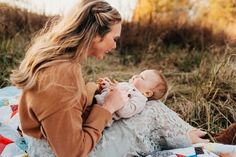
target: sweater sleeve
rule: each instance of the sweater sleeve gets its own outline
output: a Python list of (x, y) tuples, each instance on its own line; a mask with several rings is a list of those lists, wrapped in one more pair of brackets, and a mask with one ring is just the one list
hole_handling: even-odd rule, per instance
[[(94, 148), (98, 141), (101, 136), (103, 130), (108, 122), (112, 117), (111, 113), (98, 105), (94, 105), (91, 111), (85, 121), (82, 116), (86, 109), (87, 97), (86, 89), (85, 84), (80, 71), (74, 67), (65, 66), (63, 67), (57, 67), (57, 70), (53, 72), (49, 72), (49, 76), (47, 76), (42, 80), (40, 85), (43, 89), (43, 92), (39, 92), (37, 96), (33, 99), (34, 104), (39, 103), (32, 108), (34, 112), (41, 123), (43, 131), (46, 137), (56, 156), (61, 157), (83, 157), (88, 155), (90, 151)], [(53, 84), (50, 84), (47, 88), (47, 82), (53, 82)]]
[(80, 156), (83, 157), (87, 155), (94, 147), (98, 141), (101, 136), (101, 134), (109, 119), (111, 119), (111, 114), (98, 105), (95, 105), (86, 121), (84, 123), (81, 116), (82, 112), (74, 107), (70, 108), (57, 112), (46, 119), (42, 123), (43, 128), (46, 133), (47, 139), (50, 145), (58, 157), (65, 157), (69, 155), (71, 157), (76, 157)]

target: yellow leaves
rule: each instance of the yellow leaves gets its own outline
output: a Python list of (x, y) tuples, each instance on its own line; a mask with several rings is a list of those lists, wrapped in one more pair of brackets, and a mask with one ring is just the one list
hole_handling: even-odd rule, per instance
[(209, 3), (209, 18), (211, 18), (213, 20), (219, 21), (223, 21), (227, 23), (235, 23), (236, 21), (235, 22), (236, 5), (234, 0), (210, 0)]
[(148, 21), (153, 18), (155, 18), (161, 14), (165, 15), (168, 14), (179, 14), (177, 13), (183, 14), (183, 12), (186, 12), (186, 8), (190, 7), (189, 6), (189, 4), (188, 0), (166, 0), (138, 0), (137, 2), (137, 6), (134, 13), (134, 20), (142, 19), (143, 20), (148, 20)]
[(152, 4), (152, 0), (139, 0), (137, 6), (135, 10), (134, 18), (137, 20), (138, 20), (142, 17), (149, 18), (151, 18), (150, 15), (153, 11)]

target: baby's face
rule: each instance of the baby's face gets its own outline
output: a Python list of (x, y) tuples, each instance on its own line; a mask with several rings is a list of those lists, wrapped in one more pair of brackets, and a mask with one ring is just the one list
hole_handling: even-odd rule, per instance
[(142, 72), (138, 75), (134, 75), (129, 81), (129, 83), (133, 84), (141, 93), (143, 93), (147, 92), (155, 87), (161, 80), (160, 76), (157, 74), (152, 70), (146, 70)]

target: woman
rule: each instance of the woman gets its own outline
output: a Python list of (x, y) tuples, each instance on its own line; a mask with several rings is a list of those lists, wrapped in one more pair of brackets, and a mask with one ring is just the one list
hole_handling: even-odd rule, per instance
[(121, 108), (127, 99), (121, 91), (117, 87), (113, 86), (104, 103), (102, 106), (94, 105), (89, 113), (87, 110), (87, 95), (84, 81), (81, 71), (81, 63), (89, 56), (93, 56), (99, 59), (103, 59), (104, 55), (116, 47), (116, 39), (120, 36), (121, 28), (121, 17), (117, 10), (110, 6), (108, 3), (101, 0), (94, 1), (85, 1), (76, 7), (69, 13), (56, 22), (52, 23), (50, 27), (45, 29), (35, 38), (27, 52), (18, 70), (12, 71), (11, 80), (14, 85), (24, 90), (20, 100), (19, 113), (22, 132), (27, 135), (29, 147), (28, 152), (30, 156), (53, 156), (64, 157), (69, 155), (71, 157), (86, 156), (94, 147), (98, 141), (104, 128), (111, 119), (112, 113)]

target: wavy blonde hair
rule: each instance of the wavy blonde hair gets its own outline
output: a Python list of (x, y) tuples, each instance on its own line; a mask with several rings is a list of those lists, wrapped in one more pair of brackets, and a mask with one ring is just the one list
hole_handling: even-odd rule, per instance
[(118, 11), (106, 2), (101, 0), (83, 0), (80, 4), (76, 6), (66, 15), (61, 17), (57, 20), (55, 20), (48, 26), (46, 25), (38, 35), (32, 41), (31, 45), (27, 51), (25, 57), (21, 63), (18, 70), (13, 70), (11, 76), (11, 80), (13, 84), (19, 88), (26, 89), (31, 89), (36, 84), (38, 77), (39, 73), (41, 70), (59, 63), (70, 60), (79, 63), (87, 57), (87, 53), (95, 36), (99, 34), (102, 38), (109, 32), (111, 31), (111, 26), (120, 22), (121, 21), (121, 17)]

